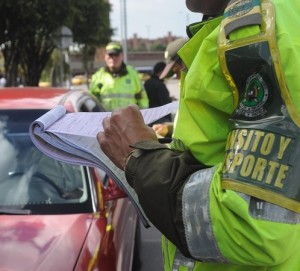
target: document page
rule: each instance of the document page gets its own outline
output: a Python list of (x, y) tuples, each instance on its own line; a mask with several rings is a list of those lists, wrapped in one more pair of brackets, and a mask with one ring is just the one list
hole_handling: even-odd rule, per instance
[[(138, 198), (135, 192), (127, 183), (124, 172), (115, 166), (107, 156), (103, 152), (100, 147), (96, 138), (97, 133), (103, 130), (102, 122), (104, 118), (111, 115), (111, 112), (90, 112), (66, 113), (64, 106), (57, 106), (33, 122), (30, 127), (30, 137), (34, 144), (45, 154), (55, 159), (69, 163), (97, 167), (106, 172), (128, 195), (137, 209), (143, 223), (146, 227), (149, 226), (149, 222), (140, 205), (139, 206)], [(148, 124), (170, 113), (175, 113), (178, 108), (178, 102), (174, 102), (163, 106), (155, 108), (141, 110), (145, 123)]]

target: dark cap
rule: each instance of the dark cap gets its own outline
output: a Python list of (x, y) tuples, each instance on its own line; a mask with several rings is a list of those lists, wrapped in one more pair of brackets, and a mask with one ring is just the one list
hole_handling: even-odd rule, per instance
[[(208, 2), (204, 4), (205, 1), (195, 0), (186, 0), (186, 7), (192, 12), (205, 14), (216, 15), (214, 16), (223, 14), (224, 10), (230, 1), (231, 0), (206, 1)], [(236, 1), (231, 1), (234, 2)]]
[(108, 54), (113, 53), (121, 53), (123, 50), (122, 45), (118, 42), (111, 42), (109, 43), (108, 43), (105, 49), (106, 49), (106, 53)]
[(177, 53), (179, 50), (188, 40), (187, 38), (179, 38), (169, 43), (165, 51), (165, 56), (166, 66), (160, 77), (160, 79), (166, 78), (172, 76), (173, 74), (172, 69), (176, 62), (179, 58), (177, 54)]

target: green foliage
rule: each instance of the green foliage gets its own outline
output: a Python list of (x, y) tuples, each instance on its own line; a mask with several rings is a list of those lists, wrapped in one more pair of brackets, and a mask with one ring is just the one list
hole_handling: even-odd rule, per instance
[(81, 49), (80, 55), (81, 54), (83, 66), (86, 74), (89, 74), (93, 72), (93, 60), (95, 53), (97, 47), (100, 47), (108, 43), (114, 31), (110, 27), (109, 13), (111, 10), (111, 6), (107, 0), (91, 0), (87, 1), (79, 0), (72, 0), (72, 10), (70, 18), (70, 23), (73, 34), (73, 41), (78, 44)]
[(100, 46), (105, 44), (109, 41), (112, 34), (112, 30), (110, 27), (109, 15), (110, 9), (110, 5), (107, 1), (103, 0), (91, 0), (87, 1), (79, 0), (72, 0), (71, 12), (70, 21), (70, 27), (73, 33), (73, 38), (75, 43), (81, 44), (85, 44), (97, 46)]
[(19, 66), (24, 73), (25, 85), (38, 85), (39, 80), (42, 72), (49, 60), (53, 51), (56, 46), (55, 39), (55, 32), (63, 26), (69, 27), (73, 33), (73, 40), (79, 44), (93, 48), (106, 43), (110, 38), (112, 34), (110, 27), (109, 16), (110, 6), (107, 0), (15, 0), (0, 0), (0, 47), (4, 57), (5, 75), (7, 79), (8, 85), (15, 85), (17, 81)]

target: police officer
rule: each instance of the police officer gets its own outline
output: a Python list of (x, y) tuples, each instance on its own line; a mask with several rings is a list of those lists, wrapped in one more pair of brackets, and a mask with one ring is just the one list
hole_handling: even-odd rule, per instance
[(89, 91), (96, 97), (97, 97), (107, 111), (112, 111), (113, 109), (126, 107), (131, 104), (136, 104), (141, 108), (148, 108), (148, 99), (137, 71), (132, 66), (124, 64), (123, 48), (119, 42), (111, 42), (107, 44), (104, 58), (106, 66), (101, 68), (92, 76)]
[[(177, 122), (174, 132), (175, 141), (171, 149), (157, 142), (154, 132), (145, 125), (137, 107), (132, 106), (114, 113), (112, 117), (104, 120), (104, 132), (97, 135), (98, 141), (104, 151), (118, 167), (124, 169), (128, 182), (135, 190), (142, 206), (149, 219), (164, 235), (163, 242), (164, 266), (166, 270), (221, 271), (275, 271), (300, 270), (300, 188), (298, 163), (300, 152), (300, 103), (298, 74), (300, 65), (300, 37), (297, 29), (300, 22), (300, 2), (296, 0), (285, 1), (281, 0), (186, 0), (186, 5), (191, 11), (204, 13), (208, 19), (188, 27), (189, 40), (178, 53), (188, 70), (182, 74), (181, 95)], [(122, 129), (128, 140), (121, 142), (111, 132), (116, 129)]]

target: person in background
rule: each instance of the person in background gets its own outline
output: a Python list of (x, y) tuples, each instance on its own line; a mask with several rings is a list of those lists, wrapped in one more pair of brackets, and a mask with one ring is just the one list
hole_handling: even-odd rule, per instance
[(148, 108), (148, 98), (138, 74), (138, 72), (131, 66), (124, 63), (123, 48), (119, 42), (111, 42), (107, 44), (104, 58), (106, 66), (101, 68), (95, 73), (92, 76), (89, 88), (89, 92), (96, 97), (107, 111), (111, 111), (117, 108), (123, 108), (131, 104), (136, 104), (141, 108)]
[[(98, 133), (97, 138), (102, 150), (119, 168), (124, 170), (127, 181), (134, 189), (145, 213), (154, 226), (165, 236), (162, 241), (165, 270), (206, 271), (288, 271), (300, 270), (300, 169), (299, 165), (300, 149), (300, 97), (299, 92), (300, 44), (299, 26), (300, 22), (300, 0), (186, 0), (186, 5), (191, 11), (211, 15), (207, 20), (188, 26), (189, 41), (177, 52), (188, 69), (182, 74), (181, 93), (178, 114), (173, 136), (176, 140), (170, 147), (159, 143), (155, 132), (145, 124), (137, 106), (131, 106), (114, 112), (103, 121), (104, 131)], [(122, 141), (114, 131), (122, 130)]]
[[(188, 40), (187, 38), (179, 38), (169, 43), (166, 49), (164, 54), (166, 63), (167, 63), (163, 71), (161, 72), (160, 77), (161, 80), (168, 79), (171, 77), (175, 76), (177, 78), (176, 79), (180, 80), (181, 75), (180, 77), (181, 71), (185, 71), (185, 66), (181, 59), (178, 55), (177, 53), (179, 50)], [(154, 124), (152, 127), (158, 136), (170, 138), (172, 136), (174, 123), (170, 121), (167, 121), (163, 123)]]
[(169, 43), (165, 51), (164, 56), (166, 64), (166, 66), (160, 76), (160, 79), (165, 79), (174, 76), (176, 77), (176, 79), (180, 80), (181, 74), (181, 70), (182, 72), (185, 68), (184, 64), (181, 59), (177, 53), (182, 46), (188, 41), (188, 38), (179, 38)]
[[(160, 79), (160, 75), (164, 70), (166, 66), (165, 62), (158, 62), (153, 66), (153, 70), (151, 76), (148, 80), (145, 81), (144, 86), (145, 90), (146, 90), (149, 101), (149, 108), (151, 108), (161, 106), (166, 104), (172, 102), (169, 91), (164, 82), (163, 79)], [(165, 116), (149, 125), (150, 126), (157, 123), (170, 122), (172, 121), (172, 117), (171, 114), (169, 114)]]

